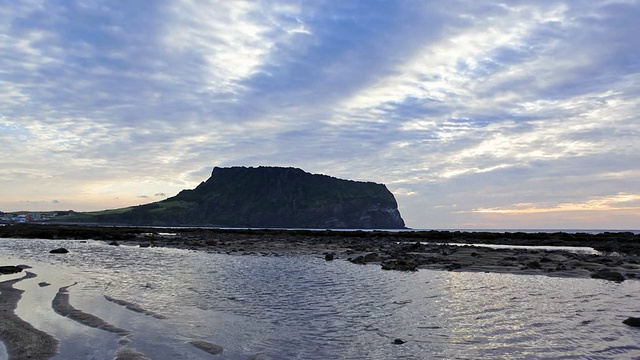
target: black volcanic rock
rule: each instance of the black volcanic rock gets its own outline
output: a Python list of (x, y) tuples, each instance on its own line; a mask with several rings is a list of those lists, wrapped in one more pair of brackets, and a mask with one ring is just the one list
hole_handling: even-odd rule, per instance
[(634, 317), (629, 317), (622, 322), (622, 323), (633, 327), (640, 327), (640, 318)]
[(13, 266), (0, 266), (0, 275), (5, 274), (12, 274), (21, 272), (23, 270), (21, 267)]
[(344, 180), (324, 175), (312, 174), (296, 168), (268, 167), (239, 167), (223, 168), (215, 167), (210, 178), (192, 190), (184, 190), (174, 197), (159, 202), (123, 209), (84, 214), (82, 217), (68, 220), (136, 225), (175, 225), (282, 228), (318, 228), (395, 229), (404, 228), (404, 222), (397, 208), (397, 203), (392, 193), (382, 184)]
[(621, 273), (609, 270), (610, 269), (604, 269), (594, 272), (590, 275), (591, 278), (608, 280), (610, 281), (621, 282), (625, 281), (625, 277)]

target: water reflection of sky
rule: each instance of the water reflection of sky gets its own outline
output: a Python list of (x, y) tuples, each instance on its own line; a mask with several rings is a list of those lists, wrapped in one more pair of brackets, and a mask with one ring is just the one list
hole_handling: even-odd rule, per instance
[[(537, 275), (492, 274), (482, 273), (440, 272), (448, 279), (441, 284), (443, 292), (438, 317), (447, 324), (440, 329), (449, 339), (449, 348), (445, 353), (452, 357), (487, 358), (522, 358), (527, 357), (556, 358), (564, 356), (585, 357), (595, 350), (610, 347), (606, 342), (598, 341), (603, 333), (611, 333), (612, 328), (628, 329), (619, 325), (621, 314), (634, 312), (631, 298), (637, 299), (638, 282), (630, 282), (622, 287), (615, 283), (582, 279), (551, 278)], [(611, 342), (627, 345), (638, 339), (637, 334), (626, 332), (625, 336), (610, 336)], [(615, 301), (607, 295), (611, 292), (617, 293)], [(617, 306), (616, 311), (611, 311), (611, 306)]]
[(8, 359), (8, 355), (4, 343), (0, 341), (0, 360), (6, 360)]

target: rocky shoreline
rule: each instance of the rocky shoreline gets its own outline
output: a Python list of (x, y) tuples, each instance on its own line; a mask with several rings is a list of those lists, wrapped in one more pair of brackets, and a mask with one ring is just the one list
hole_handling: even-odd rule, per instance
[[(266, 229), (231, 229), (112, 227), (69, 225), (43, 225), (30, 224), (0, 227), (0, 237), (57, 239), (102, 240), (114, 245), (130, 245), (144, 247), (159, 246), (238, 255), (274, 256), (304, 254), (324, 257), (327, 261), (346, 260), (356, 264), (375, 264), (386, 270), (415, 271), (421, 269), (432, 269), (450, 271), (474, 271), (531, 274), (566, 277), (590, 277), (620, 282), (625, 280), (640, 279), (640, 236), (629, 232), (606, 232), (597, 234), (560, 232), (554, 233), (430, 231), (402, 231), (398, 232), (376, 231), (288, 230)], [(587, 247), (597, 250), (597, 254), (551, 250), (545, 250), (542, 246)], [(483, 246), (487, 244), (530, 246), (534, 248), (491, 248)]]
[[(567, 233), (501, 233), (433, 231), (403, 231), (399, 232), (363, 231), (236, 229), (112, 227), (42, 224), (0, 226), (0, 238), (31, 238), (50, 239), (53, 256), (74, 256), (73, 252), (59, 247), (55, 240), (97, 240), (113, 246), (137, 246), (144, 252), (149, 247), (167, 247), (240, 256), (313, 256), (326, 261), (328, 267), (335, 261), (348, 261), (357, 266), (377, 266), (384, 270), (409, 272), (424, 269), (457, 272), (483, 272), (591, 278), (601, 281), (621, 282), (640, 279), (640, 236), (632, 233), (573, 234)], [(34, 273), (26, 272), (25, 276), (17, 279), (0, 281), (0, 338), (4, 343), (9, 354), (22, 358), (45, 359), (57, 353), (58, 341), (50, 335), (36, 329), (16, 316), (15, 309), (23, 291), (12, 288), (16, 282), (35, 277)], [(127, 330), (116, 327), (91, 314), (76, 309), (69, 302), (69, 289), (73, 285), (61, 286), (51, 304), (55, 313), (88, 327), (97, 328), (123, 336), (115, 359), (147, 359), (145, 355), (127, 345)], [(163, 320), (164, 316), (144, 309), (134, 303), (105, 295), (104, 299), (131, 311)], [(223, 351), (221, 346), (194, 338), (189, 344), (215, 356)], [(20, 265), (0, 264), (0, 274), (10, 275), (22, 272), (28, 266)], [(544, 246), (583, 247), (572, 251), (544, 249)], [(630, 317), (622, 323), (628, 326), (640, 326), (640, 318)], [(490, 248), (488, 244), (527, 246), (518, 248)], [(39, 286), (50, 285), (42, 281)], [(248, 358), (260, 358), (257, 354)]]

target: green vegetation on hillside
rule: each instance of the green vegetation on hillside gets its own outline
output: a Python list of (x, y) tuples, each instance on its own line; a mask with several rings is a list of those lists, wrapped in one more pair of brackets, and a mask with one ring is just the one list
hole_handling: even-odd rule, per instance
[(384, 185), (370, 182), (361, 182), (339, 179), (324, 175), (314, 175), (295, 168), (266, 167), (250, 168), (240, 167), (224, 168), (215, 167), (209, 179), (192, 190), (184, 190), (174, 197), (158, 202), (127, 208), (80, 214), (68, 217), (68, 221), (142, 225), (222, 226), (239, 227), (288, 227), (311, 228), (401, 228), (405, 225), (397, 209), (397, 204), (393, 196)]

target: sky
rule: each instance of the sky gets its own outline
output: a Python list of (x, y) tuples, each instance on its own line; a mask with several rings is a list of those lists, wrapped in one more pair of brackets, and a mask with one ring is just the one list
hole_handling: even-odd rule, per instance
[(381, 182), (394, 194), (407, 227), (423, 229), (640, 229), (640, 0), (504, 1), (355, 0), (343, 1), (139, 0), (4, 0), (0, 6), (0, 210), (102, 210), (159, 201), (207, 180), (214, 166), (288, 166), (345, 179)]

